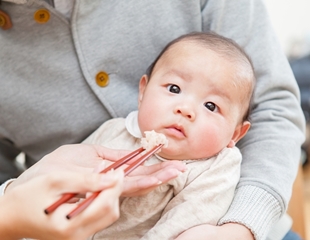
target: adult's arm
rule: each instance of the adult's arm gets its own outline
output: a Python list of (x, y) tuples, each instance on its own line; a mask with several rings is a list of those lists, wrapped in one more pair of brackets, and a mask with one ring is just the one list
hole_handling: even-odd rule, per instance
[[(299, 101), (299, 90), (291, 70), (271, 25), (266, 8), (261, 0), (242, 0), (236, 1), (208, 0), (202, 10), (204, 31), (212, 30), (220, 34), (233, 39), (244, 48), (251, 58), (253, 62), (257, 79), (253, 102), (253, 111), (250, 118), (251, 127), (248, 133), (238, 144), (243, 156), (240, 181), (237, 187), (234, 199), (228, 213), (220, 220), (219, 225), (229, 223), (238, 223), (250, 229), (256, 239), (265, 239), (269, 229), (285, 212), (290, 198), (292, 185), (295, 178), (300, 157), (300, 147), (304, 139), (304, 128), (305, 124)], [(238, 231), (229, 231), (230, 239), (234, 239), (232, 234), (238, 234)], [(245, 233), (242, 237), (235, 239), (249, 239)]]

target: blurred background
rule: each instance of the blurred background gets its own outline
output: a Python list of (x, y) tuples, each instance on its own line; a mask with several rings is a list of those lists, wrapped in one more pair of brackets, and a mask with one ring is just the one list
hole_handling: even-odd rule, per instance
[(265, 0), (265, 3), (269, 12), (272, 23), (277, 34), (282, 47), (291, 65), (294, 74), (300, 88), (301, 96), (301, 103), (307, 122), (307, 130), (306, 137), (307, 139), (303, 147), (303, 153), (301, 159), (301, 166), (296, 180), (294, 185), (293, 194), (288, 211), (293, 220), (293, 230), (299, 234), (304, 240), (310, 240), (310, 0)]
[(289, 59), (299, 58), (305, 56), (310, 53), (310, 0), (265, 0), (265, 3), (269, 11), (271, 20), (274, 26), (276, 32), (279, 38), (281, 44), (285, 52)]

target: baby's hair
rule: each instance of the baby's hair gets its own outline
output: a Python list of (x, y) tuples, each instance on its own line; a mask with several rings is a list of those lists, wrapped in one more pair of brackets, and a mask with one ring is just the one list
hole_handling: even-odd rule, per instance
[(254, 68), (252, 62), (250, 58), (242, 48), (233, 40), (220, 35), (213, 32), (193, 32), (181, 36), (168, 43), (160, 53), (153, 63), (149, 66), (146, 72), (149, 79), (150, 79), (156, 64), (162, 57), (165, 53), (169, 51), (171, 47), (177, 43), (186, 41), (190, 42), (194, 42), (210, 50), (215, 52), (224, 58), (232, 62), (236, 63), (235, 66), (236, 70), (234, 76), (232, 76), (234, 80), (234, 84), (239, 87), (240, 87), (240, 91), (247, 91), (246, 97), (241, 102), (249, 102), (242, 121), (248, 120), (250, 115), (251, 108), (250, 107), (253, 99), (253, 91), (256, 81), (254, 73)]

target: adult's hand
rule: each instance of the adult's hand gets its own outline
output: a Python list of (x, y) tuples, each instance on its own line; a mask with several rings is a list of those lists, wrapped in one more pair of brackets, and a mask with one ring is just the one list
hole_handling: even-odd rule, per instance
[(166, 183), (171, 180), (175, 178), (180, 174), (186, 170), (186, 166), (180, 161), (168, 161), (157, 164), (149, 166), (140, 166), (125, 178), (124, 187), (123, 191), (122, 196), (126, 197), (139, 196), (146, 194), (154, 189), (160, 185)]
[(190, 229), (189, 229), (181, 234), (175, 239), (177, 240), (186, 240), (190, 239), (201, 240), (254, 240), (254, 237), (250, 230), (246, 227), (240, 224), (234, 223), (229, 223), (219, 226), (215, 226), (207, 224), (197, 226)]
[[(154, 165), (148, 166), (141, 166), (136, 169), (127, 176), (125, 178), (123, 191), (122, 196), (125, 197), (140, 196), (146, 194), (151, 191), (155, 188), (162, 184), (166, 183), (171, 180), (175, 178), (180, 174), (186, 170), (186, 165), (181, 162), (183, 161), (174, 161), (173, 160), (159, 163)], [(111, 163), (129, 153), (129, 151), (117, 151), (118, 156), (116, 159), (111, 157), (111, 154), (109, 158)], [(109, 165), (106, 161), (103, 162), (95, 168), (95, 172), (99, 172)], [(125, 169), (128, 165), (124, 165), (121, 169)], [(111, 151), (111, 149), (108, 150)]]
[[(22, 184), (17, 185), (0, 198), (0, 239), (19, 239), (23, 237), (48, 240), (53, 239), (74, 240), (85, 239), (99, 230), (108, 226), (114, 222), (119, 216), (119, 204), (118, 200), (122, 191), (123, 177), (122, 169), (105, 174), (89, 173), (76, 173), (67, 171), (55, 172), (35, 177)], [(72, 192), (78, 192), (82, 193), (99, 191), (104, 190), (98, 196), (87, 208), (76, 216), (69, 220), (65, 216), (75, 208), (77, 204), (67, 203), (59, 206), (55, 211), (48, 215), (44, 214), (44, 209), (56, 201), (63, 193)]]
[[(47, 155), (34, 165), (22, 174), (13, 182), (8, 186), (6, 192), (8, 192), (15, 187), (30, 180), (32, 178), (43, 174), (62, 171), (67, 171), (79, 173), (89, 173), (94, 172), (95, 167), (98, 172), (103, 159), (107, 159), (112, 161), (116, 161), (128, 153), (128, 151), (115, 150), (106, 148), (98, 145), (78, 144), (74, 144), (70, 145), (65, 145), (60, 147), (53, 152)], [(142, 166), (133, 171), (129, 176), (125, 178), (124, 189), (123, 196), (135, 196), (144, 194), (150, 191), (159, 185), (165, 183), (174, 178), (186, 169), (185, 165), (179, 161), (171, 161), (149, 166)]]

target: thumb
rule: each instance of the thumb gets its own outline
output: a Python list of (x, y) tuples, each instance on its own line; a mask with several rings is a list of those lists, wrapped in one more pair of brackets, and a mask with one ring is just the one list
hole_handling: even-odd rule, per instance
[(111, 161), (115, 161), (121, 158), (130, 152), (131, 151), (125, 150), (113, 149), (107, 148), (103, 146), (99, 145), (92, 145), (96, 151), (98, 156), (102, 158), (103, 159), (109, 160)]
[(104, 174), (93, 173), (89, 173), (85, 174), (77, 173), (66, 172), (58, 173), (57, 176), (54, 175), (47, 178), (45, 182), (50, 185), (51, 188), (57, 188), (63, 192), (61, 193), (68, 192), (75, 192), (82, 193), (100, 191), (109, 188), (113, 187), (118, 181), (123, 181), (124, 175), (123, 171), (120, 169), (116, 171), (110, 171)]

